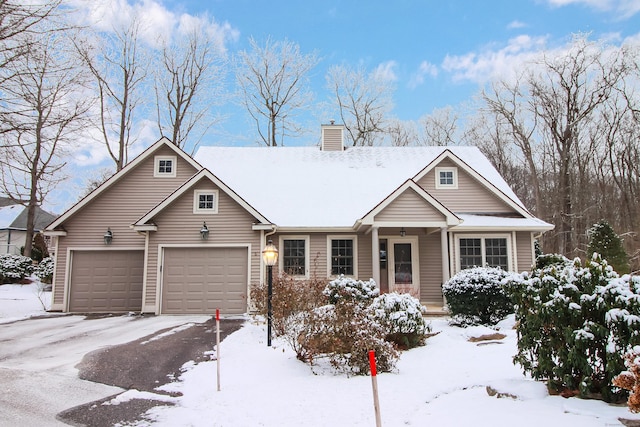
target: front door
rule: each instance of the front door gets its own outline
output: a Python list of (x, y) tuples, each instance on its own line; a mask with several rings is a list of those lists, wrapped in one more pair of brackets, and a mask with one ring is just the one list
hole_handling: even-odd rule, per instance
[(417, 238), (406, 237), (399, 239), (388, 239), (388, 268), (389, 272), (388, 276), (389, 288), (389, 292), (408, 293), (419, 299), (420, 295), (418, 253), (418, 243)]

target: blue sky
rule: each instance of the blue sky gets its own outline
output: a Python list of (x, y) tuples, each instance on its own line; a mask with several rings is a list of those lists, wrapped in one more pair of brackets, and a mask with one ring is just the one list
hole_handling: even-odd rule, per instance
[[(246, 48), (248, 36), (261, 40), (270, 35), (277, 40), (286, 38), (299, 44), (303, 52), (317, 51), (322, 60), (315, 70), (313, 78), (318, 100), (326, 100), (327, 93), (324, 87), (324, 73), (329, 66), (344, 63), (353, 65), (361, 64), (372, 71), (380, 66), (396, 84), (395, 115), (402, 120), (415, 120), (437, 108), (457, 104), (469, 98), (488, 77), (521, 58), (529, 52), (544, 47), (552, 50), (567, 43), (575, 32), (590, 32), (593, 39), (609, 38), (616, 43), (640, 33), (640, 1), (576, 0), (504, 0), (482, 1), (465, 0), (413, 1), (341, 1), (229, 0), (198, 1), (194, 0), (166, 0), (166, 7), (180, 13), (198, 14), (207, 13), (219, 24), (227, 23), (238, 33), (236, 40), (229, 40), (226, 44), (230, 52)], [(501, 51), (505, 64), (499, 64)]]
[[(405, 121), (415, 121), (439, 108), (450, 106), (457, 107), (469, 100), (492, 78), (507, 76), (517, 66), (532, 59), (543, 49), (548, 52), (561, 51), (570, 42), (572, 34), (588, 32), (592, 40), (604, 39), (613, 44), (629, 43), (640, 47), (640, 0), (399, 0), (395, 1), (367, 0), (333, 0), (311, 1), (275, 0), (70, 0), (84, 15), (84, 23), (108, 31), (112, 23), (124, 20), (135, 11), (143, 15), (148, 31), (141, 36), (151, 45), (160, 36), (175, 33), (183, 23), (197, 19), (206, 24), (224, 46), (229, 56), (248, 48), (250, 36), (261, 42), (270, 36), (275, 40), (287, 39), (299, 44), (302, 53), (316, 52), (321, 60), (310, 76), (316, 104), (330, 101), (324, 76), (329, 67), (339, 64), (358, 66), (381, 73), (395, 85), (393, 117)], [(113, 167), (104, 147), (87, 140), (72, 156), (70, 163), (73, 182), (51, 196), (52, 210), (59, 212), (68, 206), (84, 188), (86, 179), (101, 168)], [(202, 140), (201, 145), (255, 145), (247, 135), (255, 131), (243, 111), (229, 103), (220, 109), (228, 118)], [(149, 117), (140, 135), (140, 141), (130, 155), (134, 155), (160, 138), (153, 117)], [(309, 145), (317, 142), (320, 123), (338, 115), (307, 122), (314, 132), (286, 145)], [(231, 78), (227, 90), (233, 90)]]

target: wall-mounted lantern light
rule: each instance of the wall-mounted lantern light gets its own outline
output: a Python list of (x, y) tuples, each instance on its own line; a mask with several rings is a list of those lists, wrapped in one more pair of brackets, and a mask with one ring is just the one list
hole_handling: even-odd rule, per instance
[(202, 240), (207, 240), (209, 236), (209, 230), (206, 224), (206, 222), (203, 222), (203, 225), (201, 229), (200, 230), (200, 235)]
[(105, 233), (103, 237), (105, 246), (106, 245), (110, 245), (112, 243), (113, 239), (113, 233), (110, 229), (110, 227), (108, 227), (108, 229)]
[(403, 226), (400, 230), (400, 235), (401, 237), (405, 237), (406, 233), (406, 231), (404, 227)]

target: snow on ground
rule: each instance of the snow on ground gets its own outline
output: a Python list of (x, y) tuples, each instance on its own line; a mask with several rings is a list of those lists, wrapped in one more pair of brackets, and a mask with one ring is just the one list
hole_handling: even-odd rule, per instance
[[(508, 336), (503, 340), (486, 343), (472, 343), (467, 339), (496, 331), (481, 327), (463, 329), (449, 326), (444, 318), (431, 321), (434, 331), (441, 333), (428, 339), (426, 346), (404, 352), (395, 372), (378, 374), (379, 399), (383, 426), (421, 426), (426, 425), (449, 426), (475, 425), (500, 426), (621, 426), (618, 417), (637, 418), (623, 406), (612, 406), (600, 401), (571, 399), (548, 395), (545, 384), (527, 379), (510, 360), (516, 351), (515, 331), (508, 322), (502, 323), (501, 332)], [(263, 324), (251, 321), (221, 343), (221, 391), (216, 391), (216, 361), (187, 365), (179, 381), (163, 386), (162, 390), (183, 393), (175, 400), (176, 406), (153, 408), (147, 415), (154, 421), (137, 425), (230, 426), (315, 426), (330, 425), (375, 426), (371, 378), (339, 375), (318, 368), (313, 370), (296, 359), (292, 351), (277, 339), (271, 349), (266, 346), (266, 332)], [(487, 386), (516, 398), (488, 396)]]
[[(377, 378), (383, 426), (450, 426), (473, 425), (498, 427), (503, 426), (622, 426), (617, 418), (640, 419), (639, 415), (631, 414), (625, 406), (613, 406), (600, 401), (549, 396), (544, 384), (527, 378), (511, 360), (516, 351), (516, 337), (510, 321), (500, 324), (500, 332), (507, 335), (503, 341), (470, 342), (469, 338), (495, 332), (485, 327), (461, 328), (448, 326), (446, 319), (433, 319), (432, 326), (437, 335), (430, 337), (424, 347), (404, 352), (394, 372), (379, 374)], [(185, 364), (182, 376), (175, 382), (163, 386), (161, 390), (183, 393), (178, 397), (129, 390), (106, 404), (116, 405), (129, 399), (155, 399), (173, 402), (175, 406), (157, 407), (148, 412), (149, 421), (136, 425), (221, 426), (319, 426), (326, 425), (375, 426), (371, 378), (335, 374), (321, 367), (312, 368), (300, 362), (285, 344), (276, 339), (271, 348), (266, 346), (266, 325), (252, 319), (240, 330), (223, 341), (220, 349), (221, 391), (216, 391), (216, 361)], [(0, 322), (45, 313), (37, 297), (36, 285), (1, 285), (0, 290)], [(487, 385), (506, 397), (490, 396), (487, 392)]]
[(29, 317), (46, 314), (46, 310), (50, 308), (51, 298), (51, 292), (46, 292), (42, 290), (42, 284), (38, 282), (23, 285), (13, 284), (0, 285), (0, 324), (14, 321)]

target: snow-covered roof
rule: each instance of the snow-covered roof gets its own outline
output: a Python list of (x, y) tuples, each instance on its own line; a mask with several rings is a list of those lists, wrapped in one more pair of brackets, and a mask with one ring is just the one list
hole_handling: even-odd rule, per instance
[(5, 206), (0, 208), (0, 229), (6, 229), (11, 228), (13, 223), (24, 208), (22, 205), (11, 205), (9, 206)]
[(503, 229), (506, 231), (521, 230), (532, 230), (547, 231), (553, 229), (553, 225), (537, 218), (519, 218), (479, 215), (466, 214), (457, 214), (458, 217), (463, 220), (462, 224), (454, 227), (454, 229), (462, 231), (480, 231), (484, 229), (498, 230)]
[(344, 151), (322, 151), (317, 147), (220, 147), (206, 146), (199, 149), (194, 159), (209, 170), (273, 223), (287, 227), (350, 227), (407, 180), (414, 177), (447, 149), (484, 177), (499, 190), (525, 210), (524, 206), (504, 180), (482, 153), (475, 147), (351, 147)]

